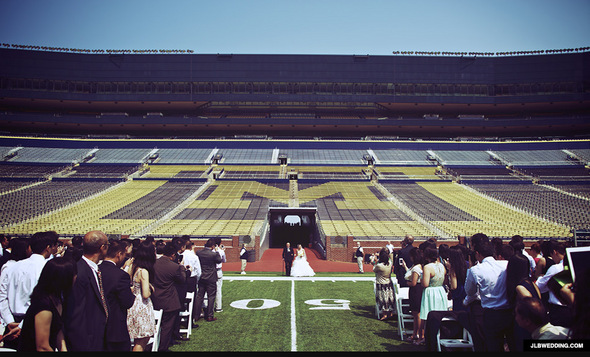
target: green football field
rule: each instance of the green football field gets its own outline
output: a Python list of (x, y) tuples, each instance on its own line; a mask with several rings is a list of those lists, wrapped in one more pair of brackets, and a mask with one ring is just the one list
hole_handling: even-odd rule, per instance
[(375, 301), (373, 289), (374, 276), (370, 274), (351, 276), (334, 273), (318, 273), (314, 278), (292, 278), (270, 274), (254, 276), (225, 275), (223, 283), (223, 311), (215, 314), (218, 320), (213, 322), (199, 321), (199, 327), (192, 330), (190, 340), (170, 348), (174, 351), (299, 352), (322, 351), (425, 351), (424, 347), (417, 347), (400, 340), (396, 319), (380, 322), (375, 315)]

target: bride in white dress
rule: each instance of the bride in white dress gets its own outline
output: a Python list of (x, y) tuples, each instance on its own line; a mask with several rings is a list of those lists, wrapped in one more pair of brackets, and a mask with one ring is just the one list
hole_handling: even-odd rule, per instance
[(307, 260), (305, 251), (299, 243), (297, 249), (297, 255), (293, 263), (291, 271), (291, 276), (296, 277), (310, 276), (314, 276), (315, 274), (314, 270), (312, 269)]

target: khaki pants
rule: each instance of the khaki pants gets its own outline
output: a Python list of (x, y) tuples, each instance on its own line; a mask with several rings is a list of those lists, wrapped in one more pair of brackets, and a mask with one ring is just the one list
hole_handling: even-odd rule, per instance
[(362, 257), (357, 257), (357, 262), (359, 270), (360, 273), (364, 273), (363, 266), (363, 257), (361, 256)]

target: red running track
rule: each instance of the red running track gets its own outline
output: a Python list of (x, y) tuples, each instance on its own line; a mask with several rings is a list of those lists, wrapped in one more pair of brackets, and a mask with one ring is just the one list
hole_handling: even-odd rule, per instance
[[(282, 248), (272, 248), (266, 250), (260, 260), (256, 262), (248, 262), (246, 268), (246, 272), (284, 272), (284, 263), (282, 259)], [(308, 248), (306, 250), (308, 262), (315, 272), (349, 272), (354, 273), (358, 272), (358, 267), (356, 262), (341, 262), (324, 260), (319, 258), (314, 250)], [(241, 262), (223, 263), (223, 271), (235, 271), (239, 272), (241, 269)], [(364, 273), (372, 273), (372, 264), (364, 264)]]

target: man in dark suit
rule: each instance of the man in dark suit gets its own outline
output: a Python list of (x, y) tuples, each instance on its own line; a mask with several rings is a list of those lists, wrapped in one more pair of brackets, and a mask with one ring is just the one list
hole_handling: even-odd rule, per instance
[(205, 292), (208, 295), (208, 301), (207, 310), (205, 315), (206, 321), (215, 321), (214, 312), (214, 308), (217, 289), (217, 281), (218, 277), (217, 272), (217, 264), (222, 262), (221, 256), (212, 249), (215, 247), (215, 242), (213, 238), (210, 238), (205, 244), (204, 248), (196, 253), (199, 259), (201, 266), (201, 276), (198, 283), (197, 294), (195, 301), (196, 306), (194, 310), (198, 315), (193, 319), (193, 323), (197, 322), (203, 305)]
[(157, 259), (154, 265), (154, 278), (153, 283), (154, 291), (151, 297), (154, 309), (163, 311), (161, 322), (161, 328), (160, 343), (158, 351), (167, 351), (172, 342), (172, 338), (175, 327), (175, 321), (182, 307), (180, 301), (177, 288), (177, 284), (186, 284), (186, 268), (175, 261), (178, 251), (176, 246), (171, 243), (167, 243), (163, 249), (163, 255)]
[(414, 237), (410, 235), (406, 235), (406, 236), (402, 242), (402, 250), (401, 248), (396, 257), (399, 258), (394, 261), (394, 271), (397, 278), (398, 284), (402, 287), (407, 287), (407, 282), (404, 277), (406, 272), (405, 268), (399, 263), (399, 259), (403, 259), (405, 262), (407, 267), (411, 267), (413, 265), (413, 261), (410, 255), (410, 251), (412, 250), (414, 241)]
[(0, 234), (0, 256), (5, 257), (6, 261), (10, 260), (10, 257), (11, 253), (9, 249), (10, 247), (10, 236), (4, 235), (5, 234)]
[(84, 237), (83, 248), (84, 254), (77, 263), (77, 277), (73, 286), (65, 301), (64, 312), (64, 334), (68, 351), (105, 351), (105, 340), (106, 324), (108, 316), (108, 307), (103, 294), (101, 274), (97, 263), (105, 257), (108, 247), (108, 238), (102, 231), (90, 231)]
[(127, 325), (127, 310), (133, 306), (135, 297), (130, 288), (131, 281), (129, 275), (120, 268), (127, 257), (128, 246), (120, 240), (110, 240), (109, 247), (105, 259), (99, 266), (103, 279), (103, 287), (109, 311), (109, 317), (107, 321), (106, 332), (106, 351), (131, 351), (131, 346)]
[(286, 276), (290, 276), (291, 274), (291, 269), (293, 262), (295, 254), (293, 249), (290, 247), (290, 243), (288, 242), (287, 241), (286, 245), (283, 250), (282, 257), (285, 263)]

